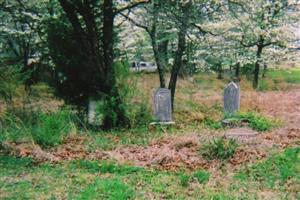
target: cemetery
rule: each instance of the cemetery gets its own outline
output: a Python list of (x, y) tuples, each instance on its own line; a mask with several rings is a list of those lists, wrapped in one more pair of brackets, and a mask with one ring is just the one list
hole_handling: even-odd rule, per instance
[(0, 1), (0, 192), (0, 199), (67, 199), (90, 200), (172, 199), (231, 200), (236, 199), (263, 200), (300, 199), (300, 58), (299, 43), (300, 39), (299, 4), (291, 1), (215, 1), (132, 0), (128, 1), (108, 0), (85, 1), (57, 0)]

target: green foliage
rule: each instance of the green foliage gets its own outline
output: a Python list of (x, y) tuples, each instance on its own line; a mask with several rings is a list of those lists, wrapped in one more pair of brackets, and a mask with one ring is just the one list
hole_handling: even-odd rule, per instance
[(210, 129), (215, 129), (213, 130), (221, 129), (222, 127), (222, 123), (220, 121), (216, 121), (211, 119), (205, 119), (204, 121), (204, 125)]
[[(300, 178), (299, 157), (299, 147), (288, 149), (285, 153), (273, 156), (269, 159), (247, 167), (238, 174), (238, 179), (231, 179), (231, 171), (223, 170), (221, 176), (225, 179), (220, 179), (217, 185), (213, 184), (205, 184), (208, 176), (208, 172), (201, 172), (197, 171), (189, 173), (185, 172), (164, 171), (152, 169), (134, 170), (128, 170), (129, 166), (109, 162), (99, 161), (79, 161), (63, 162), (55, 165), (48, 163), (37, 165), (32, 162), (30, 158), (18, 158), (7, 156), (0, 156), (0, 185), (2, 193), (4, 199), (99, 199), (149, 199), (149, 193), (153, 199), (242, 199), (257, 199), (257, 193), (263, 190), (269, 190), (269, 185), (272, 186), (272, 181), (277, 187), (270, 191), (276, 192), (277, 197), (281, 199), (298, 199), (293, 197), (293, 188), (297, 190)], [(189, 188), (189, 183), (193, 178), (196, 182), (196, 177), (200, 177), (200, 180), (204, 180), (200, 188), (192, 183)]]
[[(98, 102), (96, 114), (100, 120), (100, 124), (104, 124), (103, 119), (110, 119), (114, 127), (118, 126), (117, 121), (118, 114), (110, 108), (118, 107), (120, 108), (116, 110), (123, 110), (126, 118), (129, 122), (129, 126), (132, 128), (140, 126), (144, 126), (144, 125), (149, 123), (151, 119), (150, 109), (148, 105), (143, 102), (147, 102), (140, 91), (135, 87), (136, 83), (136, 79), (130, 74), (129, 69), (129, 62), (116, 62), (115, 65), (116, 71), (117, 83), (116, 87), (119, 92), (119, 98), (111, 97), (108, 96), (101, 101)], [(136, 99), (138, 95), (139, 99)]]
[(135, 173), (141, 171), (143, 171), (143, 168), (139, 167), (130, 166), (128, 165), (124, 165), (122, 166), (115, 163), (109, 161), (105, 161), (101, 162), (100, 163), (95, 161), (80, 160), (74, 162), (77, 168), (83, 169), (93, 173), (107, 173), (124, 175), (129, 174)]
[(208, 182), (210, 177), (210, 173), (204, 170), (198, 170), (200, 171), (196, 171), (193, 175), (194, 179), (195, 177), (196, 179), (199, 183), (203, 184)]
[(239, 122), (247, 122), (252, 129), (259, 131), (268, 131), (272, 129), (273, 128), (278, 127), (279, 123), (279, 121), (277, 120), (269, 119), (261, 115), (254, 112), (242, 112), (235, 114), (232, 118), (237, 120)]
[(22, 74), (21, 69), (22, 68), (18, 65), (13, 65), (9, 66), (0, 66), (0, 98), (4, 99), (8, 106), (12, 106), (13, 97), (16, 95), (17, 90), (18, 86), (19, 88), (23, 82), (23, 78), (24, 74)]
[(94, 183), (89, 185), (81, 194), (77, 199), (80, 200), (96, 199), (115, 200), (125, 200), (134, 199), (135, 195), (135, 193), (134, 189), (125, 184), (121, 181), (117, 179), (97, 179)]
[(292, 83), (299, 84), (300, 82), (300, 69), (298, 68), (294, 68), (290, 69), (280, 69), (269, 69), (267, 72), (267, 76), (268, 76), (273, 79), (283, 78), (287, 83)]
[(39, 115), (40, 115), (39, 111), (30, 111), (18, 110), (14, 110), (14, 112), (4, 112), (0, 118), (0, 127), (1, 125), (0, 134), (0, 141), (11, 141), (15, 142), (27, 140), (30, 141), (32, 138), (32, 132), (34, 124), (36, 123)]
[[(58, 19), (50, 19), (46, 22), (47, 26), (47, 41), (50, 55), (55, 65), (55, 79), (51, 81), (56, 91), (56, 95), (64, 99), (68, 103), (73, 104), (79, 106), (86, 106), (89, 96), (92, 96), (92, 93), (97, 91), (91, 91), (91, 87), (94, 85), (97, 77), (92, 75), (91, 67), (87, 67), (85, 63), (87, 61), (84, 57), (84, 53), (82, 48), (77, 48), (80, 46), (78, 41), (74, 35), (70, 24), (64, 15), (59, 15)], [(99, 74), (94, 72), (94, 75)]]
[(180, 185), (184, 187), (187, 187), (189, 184), (190, 176), (184, 173), (180, 173), (178, 176), (180, 181)]
[(260, 182), (267, 185), (268, 187), (273, 188), (277, 182), (278, 183), (283, 186), (288, 180), (294, 179), (299, 182), (300, 180), (300, 147), (295, 147), (297, 148), (292, 148), (288, 149), (283, 153), (278, 155), (274, 155), (267, 160), (261, 163), (252, 166), (247, 168), (247, 170), (241, 172), (235, 177), (244, 181), (249, 179)]
[(69, 113), (71, 112), (66, 110), (62, 110), (56, 113), (43, 113), (41, 112), (39, 117), (37, 121), (37, 123), (32, 132), (32, 135), (35, 142), (43, 147), (52, 147), (61, 144), (61, 143), (66, 135), (70, 133), (71, 130), (74, 125), (72, 121), (72, 113)]
[(7, 113), (0, 119), (0, 123), (2, 127), (0, 131), (0, 141), (6, 141), (4, 140), (12, 141), (16, 142), (22, 140), (29, 140), (33, 139), (36, 143), (45, 148), (52, 147), (61, 144), (65, 136), (66, 136), (70, 133), (71, 129), (75, 127), (73, 118), (73, 114), (68, 110), (62, 110), (58, 112), (44, 113), (40, 111), (33, 111), (29, 112), (27, 111), (11, 113)]
[(207, 159), (211, 160), (215, 159), (226, 160), (232, 157), (234, 154), (238, 146), (237, 142), (233, 139), (225, 140), (227, 139), (221, 138), (215, 138), (209, 142), (208, 143), (203, 145), (203, 146), (200, 150), (201, 155)]
[(22, 171), (22, 169), (27, 168), (29, 168), (33, 166), (33, 160), (30, 158), (18, 158), (10, 156), (2, 155), (0, 155), (0, 168), (3, 170), (7, 169), (8, 170), (14, 170), (14, 172), (18, 171)]

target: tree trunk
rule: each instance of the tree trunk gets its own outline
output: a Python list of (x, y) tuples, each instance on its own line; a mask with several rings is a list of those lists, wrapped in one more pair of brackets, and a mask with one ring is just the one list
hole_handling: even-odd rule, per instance
[[(89, 99), (102, 100), (108, 103), (111, 108), (110, 113), (106, 113), (103, 126), (106, 130), (118, 126), (127, 125), (128, 120), (125, 115), (124, 106), (121, 106), (123, 103), (116, 85), (116, 76), (113, 64), (114, 60), (114, 9), (113, 0), (104, 0), (101, 8), (102, 12), (102, 18), (103, 22), (102, 31), (99, 32), (96, 21), (98, 19), (94, 10), (95, 2), (93, 1), (75, 1), (59, 0), (59, 1), (69, 20), (72, 25), (77, 42), (80, 44), (82, 50), (81, 55), (85, 61), (86, 75), (88, 78), (88, 87), (86, 105), (88, 105)], [(81, 15), (81, 19), (79, 18), (79, 14)]]
[(236, 80), (240, 81), (240, 63), (237, 63), (235, 69), (235, 76)]
[(152, 46), (153, 51), (158, 71), (160, 83), (160, 87), (162, 88), (166, 88), (165, 79), (165, 64), (162, 51), (164, 51), (164, 48), (162, 42), (160, 45), (157, 40), (162, 38), (158, 38), (157, 27), (158, 17), (159, 11), (161, 7), (161, 3), (157, 2), (155, 2), (154, 5), (153, 22), (151, 27), (151, 31), (148, 32), (150, 35)]
[(268, 66), (267, 68), (267, 64), (264, 64), (264, 67), (262, 77), (265, 78), (267, 72)]
[(128, 120), (125, 114), (125, 110), (124, 106), (121, 106), (123, 103), (118, 90), (116, 86), (116, 76), (113, 64), (114, 56), (113, 38), (114, 34), (113, 28), (114, 26), (114, 15), (113, 0), (104, 0), (103, 7), (103, 37), (102, 41), (103, 43), (104, 63), (105, 70), (105, 78), (103, 79), (104, 83), (103, 91), (106, 95), (105, 100), (112, 104), (111, 107), (111, 111), (115, 114), (109, 114), (105, 116), (104, 123), (103, 125), (105, 129), (109, 129), (118, 126), (128, 126)]
[(220, 62), (218, 65), (218, 74), (217, 79), (223, 79), (222, 73), (223, 74), (222, 64)]
[(156, 63), (158, 71), (160, 83), (160, 87), (163, 88), (165, 88), (166, 87), (164, 75), (165, 73), (165, 69), (164, 69), (165, 67), (162, 61), (162, 59), (159, 52), (156, 42), (156, 36), (153, 35), (151, 38), (152, 42), (152, 46), (153, 50)]
[(263, 48), (263, 46), (259, 45), (257, 48), (257, 52), (256, 56), (257, 60), (256, 60), (254, 72), (253, 84), (253, 88), (256, 89), (258, 86), (259, 75), (260, 67), (260, 61)]
[(182, 64), (182, 60), (183, 54), (185, 50), (186, 44), (186, 35), (187, 27), (183, 27), (178, 34), (178, 45), (171, 73), (171, 75), (169, 83), (169, 89), (171, 90), (171, 94), (172, 110), (174, 110), (174, 99), (176, 87), (177, 80), (178, 74)]

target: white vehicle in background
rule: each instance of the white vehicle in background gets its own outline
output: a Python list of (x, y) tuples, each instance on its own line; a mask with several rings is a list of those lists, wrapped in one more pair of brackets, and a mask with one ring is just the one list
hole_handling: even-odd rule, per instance
[(145, 71), (146, 72), (154, 72), (158, 69), (157, 68), (156, 64), (149, 62), (132, 62), (132, 64), (130, 70), (130, 71), (139, 72)]

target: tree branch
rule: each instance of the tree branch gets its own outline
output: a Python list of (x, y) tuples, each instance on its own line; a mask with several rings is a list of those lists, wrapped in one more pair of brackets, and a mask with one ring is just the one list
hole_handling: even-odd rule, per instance
[(143, 1), (139, 1), (135, 3), (133, 3), (129, 5), (122, 8), (120, 8), (114, 11), (114, 16), (118, 15), (119, 14), (123, 15), (122, 14), (123, 11), (132, 9), (140, 5), (149, 3), (152, 1), (150, 0), (141, 0)]
[(136, 26), (143, 29), (149, 33), (150, 33), (149, 27), (148, 27), (137, 22), (133, 19), (129, 17), (130, 16), (123, 14), (121, 11), (119, 14), (124, 17), (124, 18), (128, 20)]

